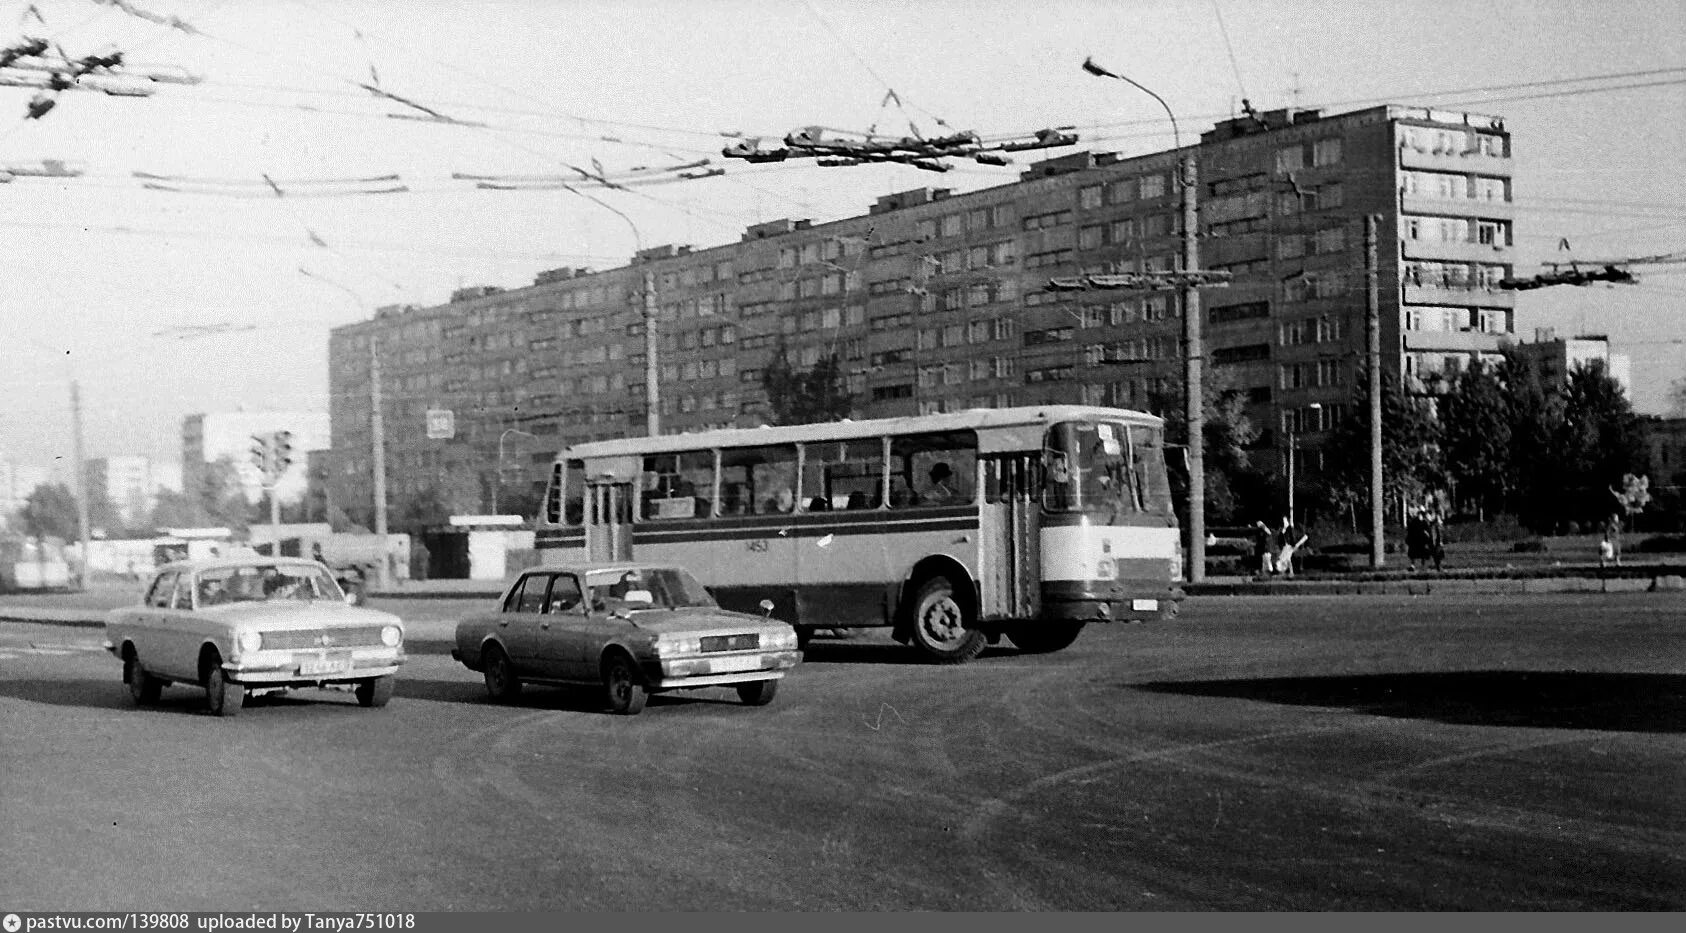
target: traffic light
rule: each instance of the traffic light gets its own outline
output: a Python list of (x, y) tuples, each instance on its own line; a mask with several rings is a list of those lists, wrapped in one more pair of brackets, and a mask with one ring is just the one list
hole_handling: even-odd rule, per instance
[(250, 449), (253, 465), (259, 470), (260, 474), (266, 477), (270, 474), (273, 462), (273, 438), (254, 434), (251, 439), (255, 442)]
[(287, 471), (292, 462), (292, 432), (284, 430), (273, 433), (273, 475), (279, 477)]

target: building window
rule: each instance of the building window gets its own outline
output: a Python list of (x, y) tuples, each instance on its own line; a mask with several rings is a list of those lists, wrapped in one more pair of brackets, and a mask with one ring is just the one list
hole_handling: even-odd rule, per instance
[(1166, 182), (1166, 176), (1162, 174), (1154, 174), (1141, 177), (1139, 181), (1139, 197), (1144, 200), (1161, 197), (1165, 194)]
[(1103, 204), (1103, 187), (1099, 185), (1082, 187), (1079, 191), (1079, 208), (1087, 210), (1099, 209)]
[(1342, 141), (1339, 137), (1314, 141), (1312, 155), (1314, 166), (1325, 166), (1339, 164), (1342, 159)]

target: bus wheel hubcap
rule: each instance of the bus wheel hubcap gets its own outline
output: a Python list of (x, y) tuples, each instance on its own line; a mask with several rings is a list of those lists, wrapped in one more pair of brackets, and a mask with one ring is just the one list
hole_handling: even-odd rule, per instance
[(932, 639), (939, 642), (949, 642), (963, 637), (962, 615), (958, 606), (952, 599), (945, 598), (933, 602), (927, 608), (922, 617), (923, 628)]

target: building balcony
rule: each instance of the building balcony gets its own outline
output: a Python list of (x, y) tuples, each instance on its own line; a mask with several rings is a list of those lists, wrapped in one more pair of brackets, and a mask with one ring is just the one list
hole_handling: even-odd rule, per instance
[(1509, 246), (1463, 242), (1450, 242), (1406, 239), (1401, 241), (1403, 258), (1410, 260), (1427, 260), (1483, 264), (1481, 265), (1510, 264), (1514, 261), (1513, 248)]
[(1488, 353), (1498, 353), (1503, 343), (1514, 339), (1514, 335), (1467, 330), (1459, 331), (1403, 331), (1403, 350), (1425, 352)]
[(1422, 151), (1402, 145), (1399, 150), (1399, 163), (1401, 168), (1407, 169), (1503, 177), (1511, 177), (1513, 169), (1511, 158), (1488, 155), (1478, 151), (1458, 152), (1446, 152)]
[(1445, 198), (1420, 194), (1402, 193), (1400, 197), (1400, 211), (1405, 214), (1424, 215), (1446, 217), (1467, 217), (1500, 220), (1514, 220), (1515, 210), (1512, 202), (1472, 198)]
[(1516, 304), (1516, 292), (1476, 286), (1447, 286), (1406, 283), (1403, 288), (1403, 302), (1409, 304), (1512, 309)]

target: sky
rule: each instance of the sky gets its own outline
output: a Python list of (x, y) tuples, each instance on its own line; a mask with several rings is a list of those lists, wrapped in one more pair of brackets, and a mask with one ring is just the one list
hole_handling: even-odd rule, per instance
[[(1160, 94), (1188, 141), (1250, 100), (1257, 110), (1294, 106), (1337, 112), (1388, 102), (1501, 115), (1513, 137), (1519, 275), (1547, 261), (1639, 258), (1686, 251), (1686, 14), (1673, 0), (1496, 2), (1260, 0), (879, 2), (875, 0), (565, 2), (552, 0), (0, 0), (0, 47), (40, 36), (73, 58), (122, 50), (125, 71), (195, 77), (196, 83), (153, 82), (147, 98), (67, 90), (39, 120), (24, 117), (37, 89), (0, 87), (0, 169), (60, 160), (81, 174), (73, 178), (20, 177), (0, 187), (0, 460), (63, 470), (73, 453), (70, 383), (81, 389), (85, 455), (178, 458), (180, 419), (198, 411), (326, 409), (328, 332), (389, 304), (439, 305), (462, 285), (524, 286), (547, 268), (622, 266), (638, 246), (730, 243), (749, 225), (790, 216), (822, 222), (863, 213), (878, 195), (925, 186), (970, 190), (1012, 182), (1027, 161), (1081, 149), (1138, 155), (1171, 147), (1163, 109), (1143, 92), (1081, 71), (1086, 56)], [(1663, 414), (1669, 383), (1686, 377), (1686, 281), (1678, 265), (1635, 266), (1640, 284), (1521, 292), (1518, 333), (1605, 334), (1632, 362), (1636, 408)], [(748, 165), (718, 152), (740, 135), (774, 138), (809, 125), (895, 135), (973, 130), (987, 137), (1073, 126), (1081, 142), (1000, 168), (970, 165), (941, 176), (902, 166)], [(706, 159), (726, 175), (621, 190), (487, 191), (453, 175), (571, 176), (575, 167), (614, 173)]]

